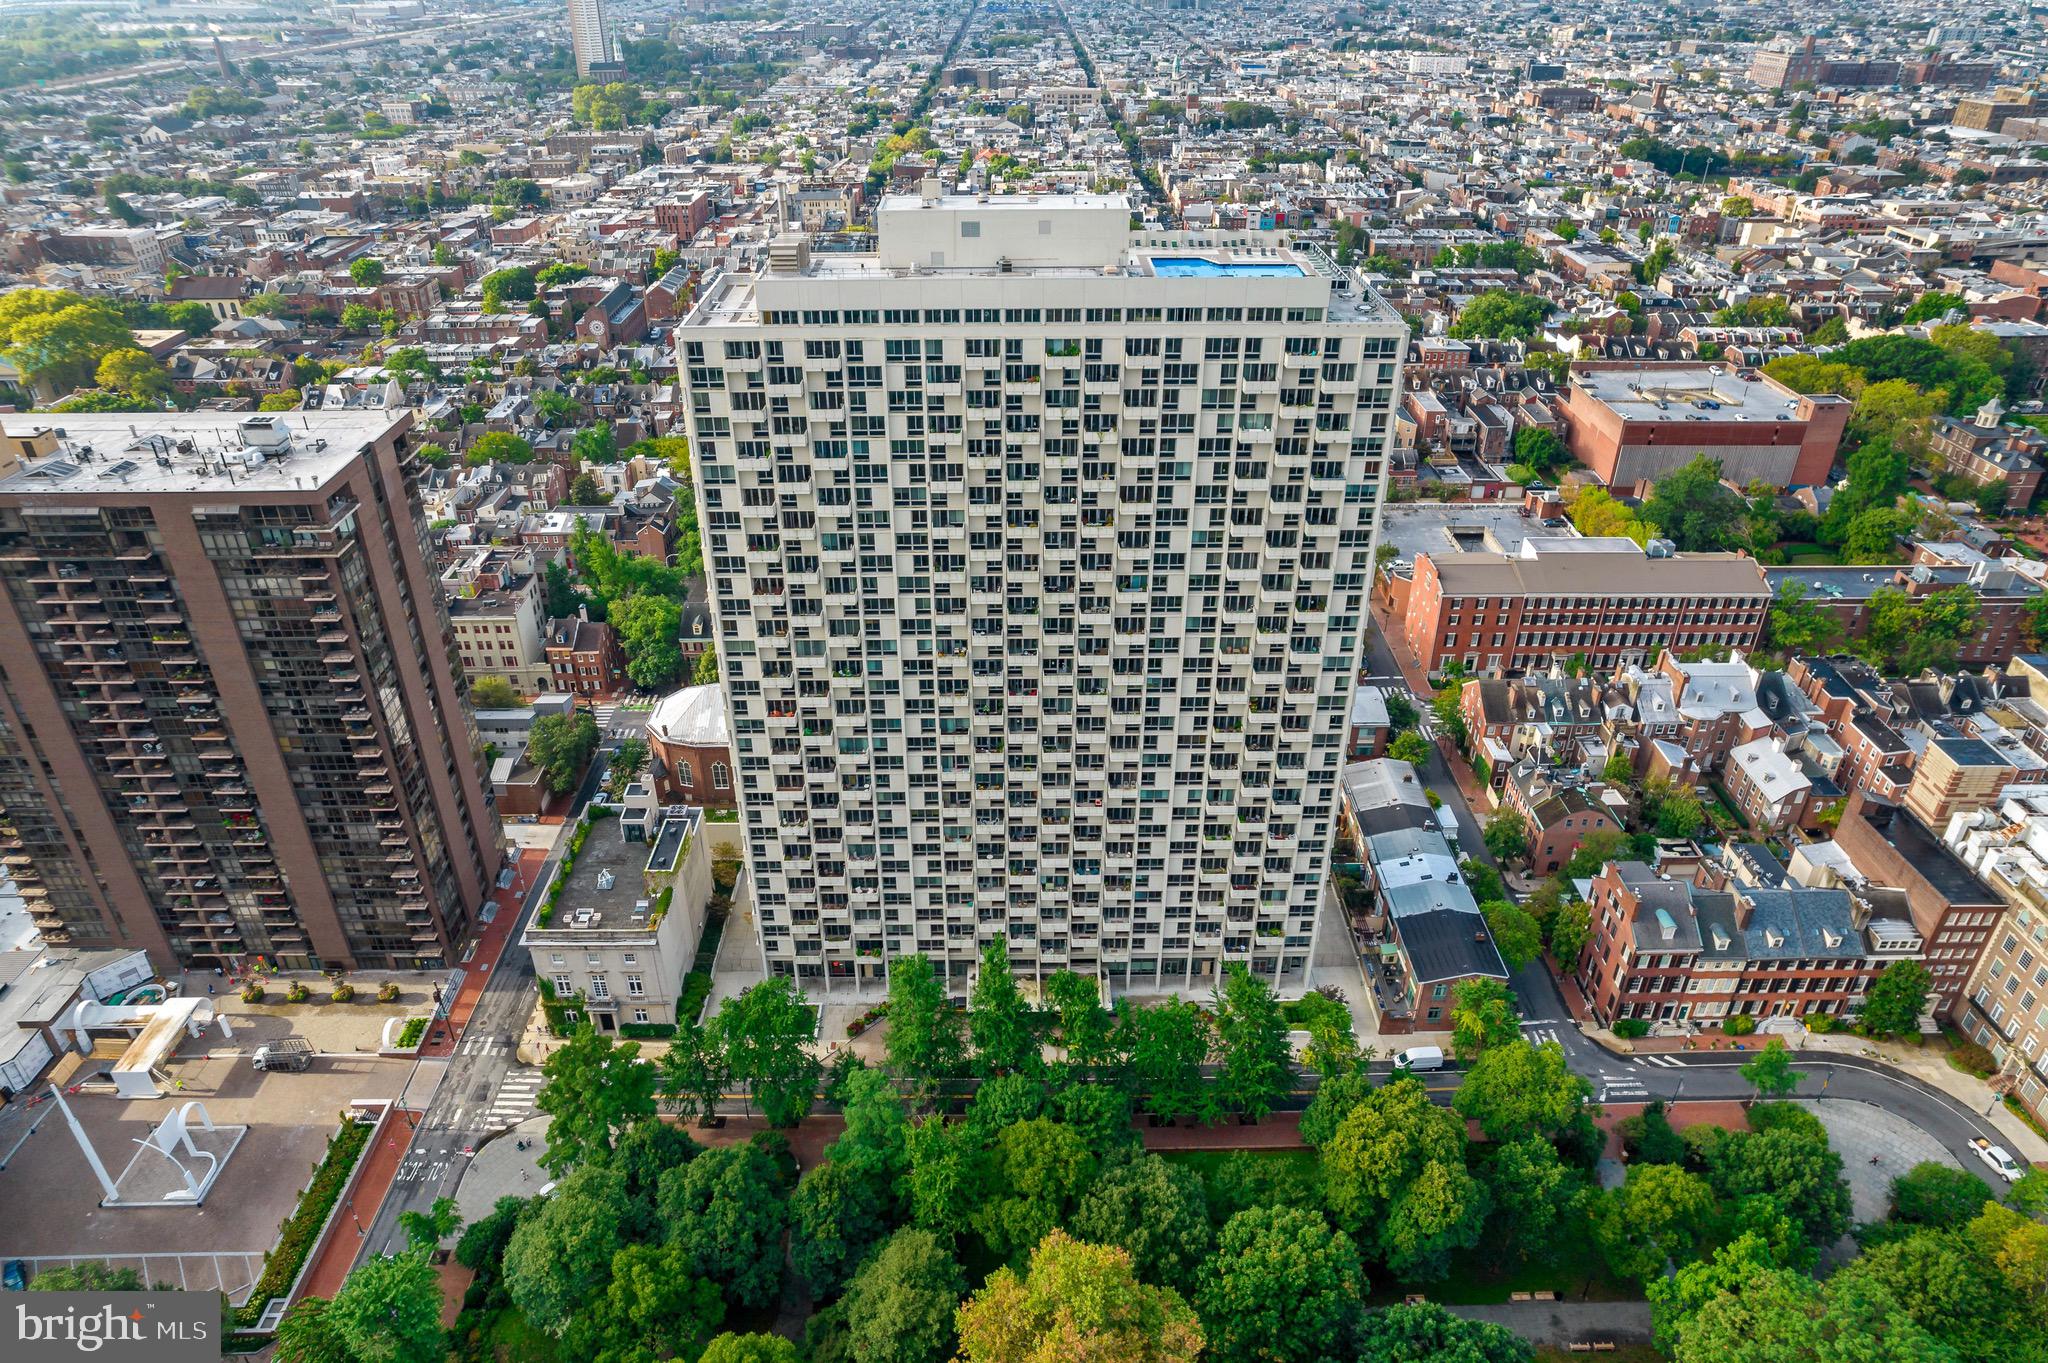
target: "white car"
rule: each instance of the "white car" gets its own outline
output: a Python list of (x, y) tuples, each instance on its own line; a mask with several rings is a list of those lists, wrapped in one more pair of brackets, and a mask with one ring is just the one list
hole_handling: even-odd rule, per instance
[(2008, 1183), (2015, 1183), (2023, 1177), (2025, 1170), (2003, 1147), (1993, 1144), (1985, 1138), (1973, 1138), (1969, 1143), (1982, 1161)]

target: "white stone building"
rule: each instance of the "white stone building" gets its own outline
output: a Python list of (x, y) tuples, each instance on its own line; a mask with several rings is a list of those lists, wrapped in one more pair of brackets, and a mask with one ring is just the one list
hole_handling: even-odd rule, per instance
[(761, 272), (708, 277), (678, 334), (757, 923), (768, 969), (817, 987), (881, 990), (890, 957), (923, 951), (964, 991), (982, 942), (1002, 933), (1026, 982), (1063, 967), (1103, 976), (1114, 990), (1208, 990), (1227, 961), (1242, 961), (1284, 989), (1304, 982), (1333, 831), (1348, 698), (1364, 652), (1372, 547), (1406, 332), (1396, 313), (1324, 257), (1269, 240), (1133, 236), (1122, 196), (941, 196), (932, 183), (882, 201), (875, 255), (811, 255), (802, 237), (777, 240)]

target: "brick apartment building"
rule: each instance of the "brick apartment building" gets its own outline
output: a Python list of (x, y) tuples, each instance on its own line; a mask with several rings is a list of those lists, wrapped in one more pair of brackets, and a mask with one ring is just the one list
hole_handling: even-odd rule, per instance
[(1848, 399), (1827, 394), (1804, 395), (1757, 372), (1692, 363), (1646, 364), (1629, 361), (1599, 361), (1573, 365), (1565, 407), (1568, 444), (1574, 456), (1594, 472), (1601, 483), (1620, 491), (1644, 488), (1703, 453), (1719, 461), (1725, 478), (1738, 487), (1760, 480), (1780, 488), (1825, 484), (1853, 404)]
[(1431, 672), (1455, 657), (1473, 674), (1515, 674), (1582, 655), (1596, 675), (1650, 662), (1667, 647), (1754, 648), (1762, 637), (1772, 593), (1756, 561), (1734, 553), (1651, 555), (1628, 540), (1547, 538), (1527, 539), (1519, 556), (1476, 552), (1417, 555), (1402, 631), (1413, 654)]
[(1968, 982), (1984, 948), (2002, 924), (2006, 909), (2004, 900), (1941, 842), (1941, 838), (1905, 808), (1877, 802), (1860, 791), (1853, 793), (1837, 828), (1835, 840), (1859, 873), (1875, 884), (1903, 889), (1913, 922), (1926, 943), (1924, 961), (1931, 977), (1930, 998), (1937, 1016), (1951, 1016), (1962, 1002)]
[(626, 685), (625, 659), (615, 633), (607, 623), (591, 621), (581, 615), (550, 620), (545, 631), (544, 649), (554, 690), (590, 698), (609, 696)]
[(1772, 1018), (1855, 1013), (1875, 978), (1894, 961), (1919, 957), (1923, 938), (1910, 922), (1875, 915), (1868, 904), (1842, 888), (1811, 888), (1791, 882), (1763, 849), (1745, 846), (1728, 851), (1757, 865), (1741, 879), (1710, 875), (1727, 886), (1717, 890), (1662, 874), (1639, 862), (1609, 862), (1592, 881), (1593, 937), (1574, 971), (1594, 1013), (1606, 1026), (1626, 1017), (1667, 1024), (1715, 1025), (1731, 1015)]

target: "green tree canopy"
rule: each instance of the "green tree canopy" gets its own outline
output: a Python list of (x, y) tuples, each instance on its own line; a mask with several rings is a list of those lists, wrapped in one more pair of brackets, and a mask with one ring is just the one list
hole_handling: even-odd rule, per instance
[(1219, 1102), (1256, 1120), (1266, 1115), (1291, 1090), (1293, 1082), (1287, 1025), (1271, 987), (1239, 961), (1227, 965), (1224, 980), (1212, 1003), (1220, 1062), (1216, 1082)]
[(1221, 1363), (1260, 1363), (1275, 1359), (1344, 1359), (1366, 1285), (1359, 1255), (1351, 1240), (1313, 1212), (1287, 1207), (1258, 1207), (1237, 1213), (1221, 1228), (1215, 1252), (1203, 1264), (1194, 1301), (1214, 1358)]
[(1449, 336), (1458, 339), (1492, 338), (1532, 340), (1551, 311), (1550, 304), (1538, 295), (1491, 289), (1478, 295), (1461, 310), (1449, 330)]
[(843, 1298), (851, 1355), (861, 1363), (945, 1363), (953, 1346), (955, 1312), (965, 1291), (965, 1278), (949, 1247), (930, 1231), (908, 1228), (896, 1232), (858, 1271)]
[(1126, 1249), (1141, 1278), (1186, 1292), (1193, 1290), (1198, 1269), (1208, 1255), (1212, 1241), (1210, 1211), (1202, 1181), (1193, 1171), (1148, 1153), (1109, 1166), (1080, 1199), (1068, 1227), (1081, 1240)]
[(708, 1029), (726, 1060), (732, 1079), (746, 1085), (750, 1098), (774, 1126), (795, 1125), (812, 1107), (823, 1064), (809, 1048), (816, 1031), (816, 1019), (801, 989), (790, 977), (771, 977), (724, 1001)]
[(542, 1164), (559, 1177), (567, 1168), (600, 1160), (610, 1153), (617, 1138), (630, 1124), (653, 1116), (655, 1068), (639, 1061), (640, 1046), (635, 1042), (615, 1042), (587, 1024), (578, 1028), (567, 1043), (549, 1056), (542, 1068), (547, 1080), (536, 1097), (535, 1106), (551, 1117)]
[(1652, 495), (1642, 508), (1642, 518), (1659, 528), (1680, 550), (1690, 552), (1715, 551), (1727, 548), (1748, 507), (1742, 496), (1723, 485), (1721, 462), (1702, 455), (1656, 481)]
[(1036, 1072), (1041, 1066), (1041, 1051), (1030, 1014), (1010, 967), (1006, 937), (997, 935), (983, 946), (977, 979), (969, 999), (968, 1026), (973, 1043), (975, 1069), (985, 1077), (1024, 1071)]
[(1464, 1078), (1452, 1103), (1458, 1115), (1478, 1121), (1490, 1141), (1505, 1142), (1535, 1135), (1555, 1138), (1572, 1126), (1591, 1097), (1591, 1085), (1569, 1069), (1562, 1048), (1554, 1042), (1537, 1046), (1520, 1039), (1486, 1048)]
[(931, 1092), (939, 1081), (956, 1075), (964, 1068), (965, 1050), (961, 1015), (950, 1006), (944, 983), (926, 956), (914, 954), (893, 958), (889, 965), (888, 1014), (885, 1053), (890, 1071), (900, 1080), (923, 1092)]
[(529, 728), (527, 758), (542, 772), (549, 789), (559, 794), (573, 789), (601, 740), (594, 717), (589, 710), (578, 710), (568, 715), (547, 715), (535, 720)]
[(1055, 1230), (1033, 1252), (1028, 1270), (1022, 1275), (1007, 1267), (999, 1268), (957, 1313), (959, 1348), (964, 1363), (1068, 1363), (1080, 1357), (1096, 1363), (1194, 1363), (1203, 1353), (1204, 1335), (1196, 1315), (1174, 1290), (1144, 1284), (1136, 1275), (1129, 1254), (1118, 1248), (1085, 1244)]
[(660, 1176), (658, 1210), (668, 1243), (679, 1246), (689, 1258), (689, 1272), (721, 1284), (729, 1303), (753, 1310), (772, 1306), (780, 1295), (783, 1259), (781, 1242), (789, 1211), (787, 1191), (775, 1163), (757, 1141), (705, 1151), (685, 1165), (669, 1170)]

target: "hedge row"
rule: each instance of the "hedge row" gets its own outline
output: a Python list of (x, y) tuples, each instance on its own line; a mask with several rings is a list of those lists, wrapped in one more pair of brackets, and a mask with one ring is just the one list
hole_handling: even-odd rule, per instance
[(289, 1292), (374, 1130), (373, 1126), (345, 1119), (335, 1135), (291, 1217), (285, 1222), (277, 1245), (266, 1256), (264, 1268), (244, 1305), (236, 1309), (234, 1324), (245, 1329), (257, 1324), (269, 1299)]

